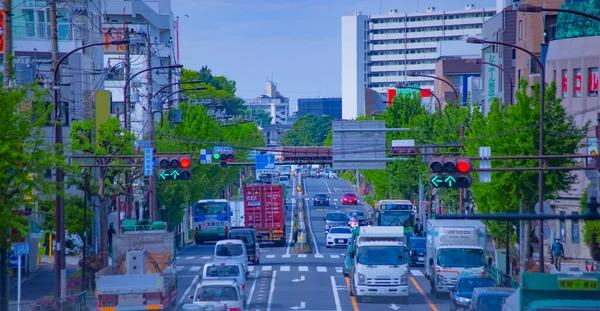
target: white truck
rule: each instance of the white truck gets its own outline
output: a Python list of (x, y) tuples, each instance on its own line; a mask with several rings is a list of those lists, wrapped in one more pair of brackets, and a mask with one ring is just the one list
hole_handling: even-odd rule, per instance
[(382, 297), (398, 297), (401, 303), (407, 304), (409, 295), (409, 268), (408, 261), (409, 255), (403, 226), (389, 226), (387, 227), (359, 227), (358, 235), (355, 234), (348, 253), (350, 284), (350, 295), (355, 296), (357, 301), (362, 301), (363, 297), (375, 296)]
[(438, 297), (453, 290), (459, 277), (463, 275), (486, 275), (485, 264), (485, 225), (479, 221), (471, 220), (433, 220), (428, 220), (427, 227), (426, 256), (425, 266), (426, 276), (430, 280), (431, 293)]

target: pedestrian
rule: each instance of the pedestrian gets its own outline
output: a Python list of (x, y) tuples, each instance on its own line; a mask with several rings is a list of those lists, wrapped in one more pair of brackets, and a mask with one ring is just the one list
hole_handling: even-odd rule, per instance
[(108, 247), (110, 252), (112, 252), (112, 245), (113, 235), (116, 234), (113, 223), (110, 223), (109, 228), (107, 231), (108, 239)]
[(422, 224), (419, 219), (418, 217), (416, 220), (416, 223), (417, 221), (415, 228), (415, 232), (418, 237), (422, 236), (423, 228)]
[(561, 265), (562, 259), (564, 256), (564, 247), (559, 238), (555, 238), (554, 242), (552, 245), (551, 252), (552, 258), (554, 265), (559, 272), (561, 271)]

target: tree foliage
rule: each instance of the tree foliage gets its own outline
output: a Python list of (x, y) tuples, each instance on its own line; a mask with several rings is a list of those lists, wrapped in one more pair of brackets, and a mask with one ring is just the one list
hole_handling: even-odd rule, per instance
[(332, 122), (332, 118), (327, 115), (320, 116), (318, 117), (312, 114), (307, 114), (297, 119), (290, 130), (284, 134), (279, 143), (284, 146), (322, 146), (328, 135)]
[[(559, 12), (557, 17), (556, 30), (556, 39), (562, 39), (583, 37), (596, 36), (600, 34), (600, 22), (581, 15)], [(596, 16), (600, 16), (600, 1), (594, 0), (585, 0), (583, 1), (569, 1), (569, 3), (561, 5), (561, 9), (568, 9), (586, 13)]]
[[(65, 229), (71, 234), (79, 234), (83, 239), (84, 235), (84, 229), (83, 218), (84, 208), (83, 197), (70, 195), (65, 198)], [(40, 211), (44, 212), (44, 222), (41, 226), (42, 229), (47, 231), (54, 232), (55, 230), (55, 219), (54, 215), (55, 209), (55, 204), (54, 200), (41, 200), (38, 204)], [(86, 216), (87, 230), (88, 234), (91, 232), (94, 216), (91, 205), (88, 202), (87, 207), (87, 212)]]
[(188, 89), (197, 88), (201, 86), (205, 86), (207, 90), (187, 91), (184, 93), (192, 99), (212, 100), (212, 104), (210, 106), (220, 110), (225, 110), (227, 115), (237, 115), (247, 112), (243, 100), (235, 95), (236, 89), (236, 82), (223, 76), (213, 76), (211, 70), (206, 66), (204, 66), (198, 71), (187, 69), (183, 69), (180, 82), (199, 81), (201, 83), (189, 84), (180, 84), (181, 89)]
[[(74, 152), (86, 155), (90, 155), (99, 156), (92, 160), (93, 164), (104, 166), (97, 168), (96, 173), (90, 179), (90, 195), (98, 199), (98, 205), (100, 221), (100, 244), (103, 256), (104, 265), (108, 265), (108, 246), (107, 235), (103, 234), (108, 230), (108, 221), (107, 217), (108, 213), (107, 199), (111, 196), (120, 194), (123, 190), (119, 184), (114, 182), (117, 179), (124, 173), (124, 168), (105, 167), (114, 164), (127, 164), (126, 160), (113, 157), (120, 155), (134, 155), (134, 149), (135, 135), (128, 132), (120, 126), (119, 118), (110, 117), (105, 123), (101, 124), (96, 128), (96, 120), (86, 120), (73, 122), (71, 131), (69, 135), (71, 142), (71, 148)], [(81, 180), (74, 179), (72, 180), (78, 184), (81, 190)]]
[[(583, 234), (584, 242), (589, 246), (592, 259), (596, 261), (600, 261), (600, 221), (585, 221), (583, 227)], [(589, 209), (587, 205), (588, 201), (588, 194), (587, 189), (582, 196), (580, 203), (580, 210), (581, 214), (587, 213)]]
[(54, 156), (52, 148), (47, 142), (46, 138), (45, 127), (49, 122), (53, 107), (42, 100), (45, 94), (37, 90), (19, 89), (14, 89), (9, 91), (0, 90), (0, 101), (3, 111), (0, 115), (0, 192), (2, 196), (0, 203), (0, 248), (7, 249), (11, 244), (10, 238), (7, 234), (11, 228), (17, 229), (23, 237), (29, 229), (27, 221), (24, 217), (17, 214), (18, 209), (33, 210), (35, 198), (55, 193), (54, 183), (44, 178), (46, 171), (55, 168), (59, 165), (64, 166), (64, 158)]

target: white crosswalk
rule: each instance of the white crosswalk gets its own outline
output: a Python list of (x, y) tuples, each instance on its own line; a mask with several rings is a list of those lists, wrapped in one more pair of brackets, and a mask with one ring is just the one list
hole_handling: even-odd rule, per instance
[[(282, 272), (311, 272), (326, 273), (330, 271), (340, 274), (343, 273), (343, 267), (309, 266), (294, 266), (284, 265), (280, 266), (264, 265), (257, 266), (249, 266), (248, 268), (249, 272), (258, 271), (264, 271), (268, 272), (276, 270)], [(199, 273), (202, 269), (202, 266), (177, 266), (176, 269), (177, 272), (182, 272), (187, 271)], [(419, 270), (411, 270), (411, 275), (417, 277), (422, 277), (425, 275)]]
[[(265, 255), (261, 255), (265, 258), (270, 259), (282, 258), (287, 259), (298, 259), (296, 258), (303, 259), (338, 259), (342, 258), (340, 254), (299, 254), (295, 255), (285, 254), (278, 255), (270, 254)], [(195, 259), (209, 260), (213, 258), (213, 256), (179, 256), (176, 260), (197, 260)]]

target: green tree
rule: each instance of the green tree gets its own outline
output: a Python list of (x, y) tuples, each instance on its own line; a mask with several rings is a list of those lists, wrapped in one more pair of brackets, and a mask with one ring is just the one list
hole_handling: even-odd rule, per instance
[(104, 266), (108, 265), (108, 242), (106, 233), (108, 229), (108, 207), (107, 200), (113, 195), (119, 194), (123, 191), (119, 186), (111, 182), (120, 177), (124, 170), (123, 168), (106, 167), (115, 164), (127, 164), (126, 160), (120, 159), (113, 156), (126, 155), (134, 155), (134, 149), (135, 135), (127, 131), (120, 126), (119, 119), (111, 117), (107, 121), (96, 128), (96, 120), (86, 120), (73, 122), (71, 131), (69, 135), (71, 142), (71, 149), (75, 152), (85, 155), (99, 156), (93, 159), (93, 163), (104, 167), (98, 167), (96, 176), (90, 177), (90, 191), (91, 195), (97, 198), (99, 211), (100, 223), (100, 243)]
[(289, 131), (284, 134), (279, 143), (284, 146), (321, 146), (326, 139), (332, 123), (332, 117), (325, 115), (318, 117), (312, 114), (308, 114), (301, 117), (296, 120)]
[[(485, 118), (479, 110), (474, 113), (473, 122), (466, 132), (465, 151), (467, 156), (476, 156), (480, 146), (492, 146), (494, 156), (538, 155), (539, 123), (539, 84), (534, 85), (534, 96), (527, 96), (525, 90), (529, 87), (523, 79), (520, 90), (516, 95), (517, 103), (506, 110), (497, 100), (492, 103), (489, 114)], [(531, 212), (538, 199), (538, 172), (534, 171), (491, 172), (492, 183), (474, 183), (471, 188), (479, 213), (495, 213), (518, 212), (520, 202), (526, 212)], [(556, 88), (554, 83), (547, 88), (545, 99), (545, 155), (576, 155), (586, 135), (587, 125), (582, 128), (576, 126), (573, 117), (567, 115), (558, 98), (556, 98)], [(545, 171), (544, 200), (555, 198), (560, 191), (568, 191), (576, 177), (568, 171)], [(538, 160), (508, 160), (509, 167), (538, 167)], [(505, 224), (491, 222), (489, 228), (495, 237), (505, 236)], [(550, 159), (546, 161), (547, 166), (567, 166), (575, 164), (573, 159)], [(492, 161), (492, 167), (504, 166), (504, 161)], [(477, 174), (473, 174), (474, 180), (477, 181)]]
[(236, 82), (228, 79), (223, 76), (213, 76), (211, 70), (204, 66), (199, 71), (184, 69), (181, 78), (181, 82), (196, 81), (202, 81), (198, 84), (181, 84), (181, 89), (186, 89), (197, 88), (202, 85), (206, 87), (206, 90), (190, 91), (184, 92), (192, 99), (201, 100), (209, 100), (213, 103), (207, 106), (225, 110), (226, 114), (231, 115), (238, 115), (246, 112), (243, 100), (239, 98), (235, 95), (236, 89)]
[[(600, 221), (585, 221), (583, 227), (583, 235), (584, 241), (590, 249), (591, 256), (594, 261), (600, 261)], [(588, 212), (588, 206), (587, 208), (588, 198), (588, 194), (587, 189), (583, 194), (580, 203), (580, 210), (582, 215)]]
[[(72, 234), (79, 234), (83, 239), (84, 235), (83, 215), (84, 211), (83, 206), (83, 197), (79, 196), (72, 196), (72, 195), (65, 198), (65, 229)], [(55, 230), (55, 205), (54, 200), (42, 200), (38, 204), (40, 211), (44, 212), (44, 222), (41, 227), (44, 230), (54, 232)], [(92, 227), (94, 216), (91, 205), (88, 202), (87, 209), (87, 213), (86, 217), (87, 221), (87, 232), (90, 233)]]
[[(25, 236), (29, 228), (26, 218), (17, 213), (18, 210), (32, 210), (36, 201), (27, 196), (37, 198), (53, 194), (55, 189), (54, 184), (44, 178), (45, 172), (56, 168), (59, 164), (64, 168), (64, 158), (55, 156), (50, 145), (46, 141), (45, 125), (49, 122), (53, 107), (42, 100), (46, 94), (35, 89), (24, 89), (0, 90), (0, 103), (4, 111), (0, 115), (0, 192), (2, 196), (0, 203), (0, 274), (5, 283), (0, 284), (2, 296), (8, 295), (7, 276), (10, 255), (7, 253), (10, 249), (12, 240), (11, 229), (17, 229), (21, 236), (16, 238), (21, 238)], [(8, 301), (4, 300), (0, 308), (8, 309)]]

